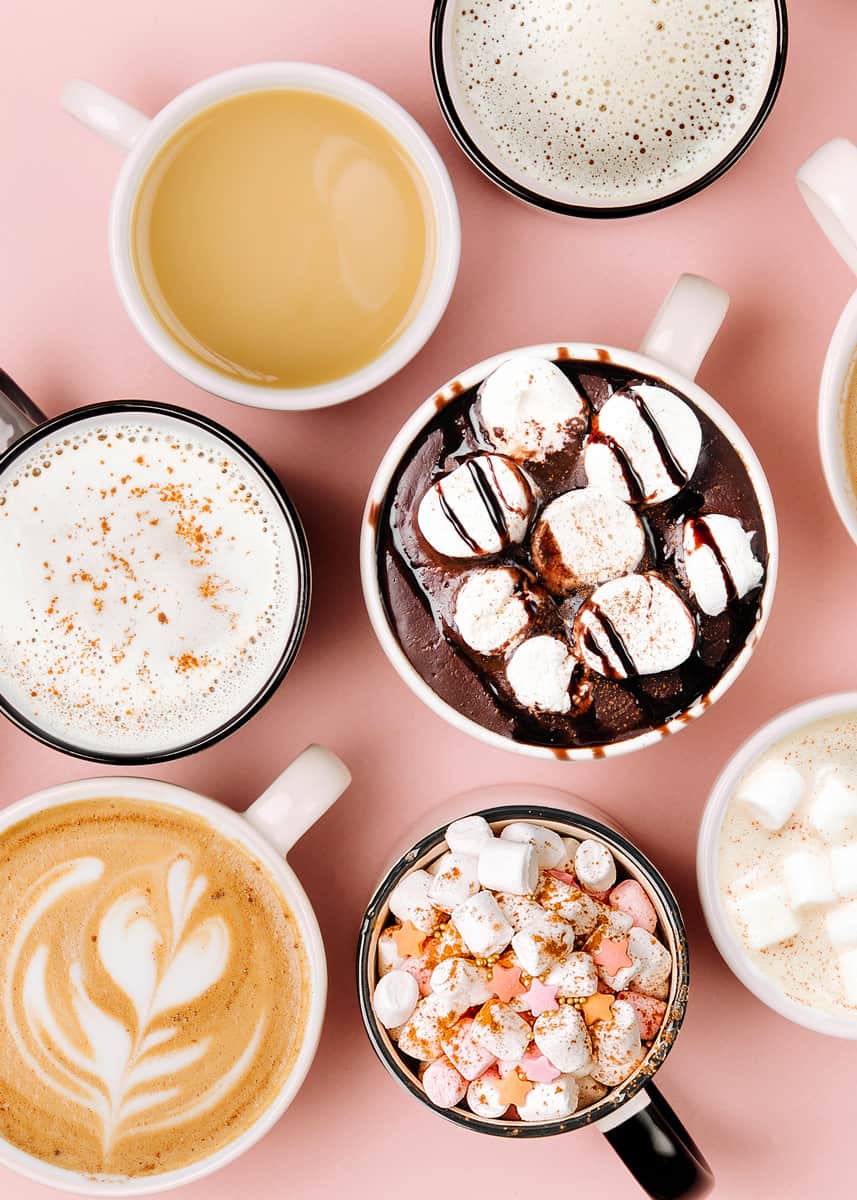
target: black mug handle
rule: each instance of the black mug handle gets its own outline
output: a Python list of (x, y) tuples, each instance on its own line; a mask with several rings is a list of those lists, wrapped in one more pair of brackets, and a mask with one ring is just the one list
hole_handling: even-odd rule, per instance
[(618, 1124), (611, 1124), (601, 1131), (643, 1189), (654, 1200), (676, 1200), (702, 1197), (712, 1189), (714, 1180), (710, 1167), (687, 1131), (662, 1095), (652, 1084), (641, 1095), (649, 1101), (640, 1108), (634, 1100), (629, 1102), (630, 1115)]
[(46, 420), (45, 416), (8, 374), (0, 369), (0, 453), (26, 433)]

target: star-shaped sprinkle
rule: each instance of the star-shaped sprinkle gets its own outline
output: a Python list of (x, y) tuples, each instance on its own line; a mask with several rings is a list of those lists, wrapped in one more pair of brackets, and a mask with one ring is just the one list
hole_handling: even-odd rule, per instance
[(429, 935), (417, 929), (410, 921), (405, 921), (400, 928), (393, 931), (391, 936), (395, 943), (397, 951), (400, 957), (418, 956)]
[(556, 998), (557, 987), (553, 985), (545, 985), (539, 978), (533, 977), (529, 988), (521, 997), (521, 1006), (523, 1010), (531, 1012), (533, 1016), (538, 1016), (545, 1012), (553, 1011), (559, 1008)]
[(599, 1021), (608, 1020), (612, 1018), (612, 1010), (615, 997), (611, 994), (605, 993), (596, 993), (586, 998), (581, 1008), (582, 1012), (587, 1025), (591, 1025)]
[(551, 869), (546, 873), (559, 881), (574, 887), (579, 887), (578, 882), (575, 876), (565, 871), (557, 869)]
[(550, 1083), (560, 1076), (561, 1072), (547, 1057), (534, 1048), (530, 1048), (520, 1060), (519, 1066), (529, 1080), (535, 1083)]
[(516, 1069), (499, 1080), (496, 1086), (501, 1103), (518, 1106), (522, 1104), (535, 1085), (521, 1076)]
[(595, 963), (603, 968), (609, 976), (615, 976), (621, 968), (632, 967), (633, 963), (628, 953), (629, 940), (625, 938), (620, 941), (615, 941), (603, 936), (597, 949), (592, 952), (592, 957)]
[(489, 985), (495, 995), (503, 1002), (507, 1002), (514, 997), (521, 995), (526, 990), (521, 981), (521, 971), (520, 967), (504, 968), (495, 964), (492, 969), (492, 973)]

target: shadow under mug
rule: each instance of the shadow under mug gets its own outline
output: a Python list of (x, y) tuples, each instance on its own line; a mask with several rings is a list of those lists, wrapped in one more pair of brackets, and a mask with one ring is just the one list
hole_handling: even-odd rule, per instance
[(687, 935), (679, 906), (669, 886), (651, 862), (624, 835), (591, 814), (599, 811), (574, 795), (556, 789), (511, 784), (479, 789), (459, 796), (444, 809), (450, 820), (477, 812), (496, 829), (512, 821), (535, 821), (565, 836), (604, 841), (628, 876), (639, 881), (656, 907), (660, 928), (673, 957), (674, 970), (664, 1023), (643, 1062), (624, 1083), (611, 1089), (603, 1099), (561, 1121), (531, 1122), (482, 1118), (464, 1108), (438, 1109), (428, 1101), (417, 1076), (409, 1069), (387, 1032), (375, 1016), (372, 999), (377, 977), (377, 948), (379, 936), (388, 922), (390, 893), (405, 875), (428, 864), (444, 852), (446, 822), (420, 839), (395, 862), (372, 896), (360, 927), (357, 954), (357, 986), (362, 1019), (374, 1051), (388, 1072), (415, 1098), (447, 1120), (467, 1130), (518, 1140), (558, 1135), (591, 1126), (599, 1129), (649, 1196), (661, 1200), (703, 1196), (713, 1183), (710, 1168), (685, 1128), (651, 1080), (673, 1047), (685, 1015), (690, 975)]
[(239, 729), (273, 696), (295, 660), (307, 626), (311, 593), (311, 567), (308, 545), (300, 517), (278, 477), (247, 443), (211, 419), (177, 406), (139, 400), (124, 400), (79, 407), (49, 420), (13, 380), (0, 369), (0, 476), (26, 452), (60, 430), (73, 430), (76, 423), (123, 413), (131, 420), (162, 417), (189, 427), (191, 437), (195, 429), (222, 443), (245, 464), (269, 494), (275, 511), (279, 511), (293, 551), (296, 588), (294, 617), (287, 636), (261, 690), (221, 724), (190, 742), (144, 752), (124, 752), (81, 745), (52, 733), (21, 712), (3, 693), (3, 682), (0, 676), (0, 712), (30, 736), (54, 749), (88, 761), (116, 765), (146, 765), (183, 757), (211, 746)]

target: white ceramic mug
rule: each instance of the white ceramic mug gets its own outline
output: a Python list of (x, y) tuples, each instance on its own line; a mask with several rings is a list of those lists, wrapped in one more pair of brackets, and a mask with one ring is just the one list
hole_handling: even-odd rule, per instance
[[(820, 382), (818, 417), (818, 432), (822, 464), (828, 488), (839, 516), (853, 540), (857, 543), (857, 499), (847, 466), (844, 433), (844, 394), (846, 382), (857, 352), (857, 291), (855, 291), (839, 319), (828, 348)], [(825, 144), (802, 165), (797, 174), (798, 186), (812, 214), (844, 261), (857, 275), (857, 146), (841, 136)]]
[(795, 1023), (817, 1032), (849, 1039), (857, 1039), (857, 1020), (819, 1011), (789, 998), (751, 961), (734, 931), (724, 906), (719, 880), (719, 850), (721, 829), (728, 806), (741, 777), (780, 740), (824, 719), (857, 712), (857, 692), (826, 695), (800, 704), (780, 714), (757, 730), (735, 753), (724, 766), (711, 791), (700, 826), (697, 851), (697, 878), (702, 907), (711, 936), (724, 960), (739, 980), (759, 999), (774, 1011)]
[[(449, 176), (432, 142), (414, 119), (389, 96), (355, 76), (327, 67), (301, 62), (270, 62), (235, 68), (197, 83), (170, 101), (153, 119), (88, 82), (71, 81), (62, 92), (63, 107), (83, 123), (128, 152), (116, 184), (109, 217), (109, 251), (115, 283), (131, 320), (151, 348), (171, 367), (192, 382), (210, 392), (241, 404), (280, 410), (304, 410), (330, 406), (371, 391), (403, 368), (428, 340), (446, 309), (456, 278), (460, 251), (460, 228), (456, 199)], [(405, 329), (377, 359), (347, 376), (311, 387), (271, 388), (228, 378), (191, 356), (164, 329), (145, 299), (135, 272), (132, 251), (132, 218), (137, 192), (151, 162), (175, 131), (198, 113), (227, 98), (247, 92), (280, 88), (310, 90), (345, 101), (378, 121), (407, 152), (425, 182), (435, 224), (435, 259), (432, 274), (420, 305)]]
[(516, 353), (548, 358), (610, 363), (645, 376), (653, 376), (687, 397), (716, 424), (740, 456), (754, 488), (763, 517), (768, 550), (767, 572), (759, 600), (759, 617), (750, 637), (711, 691), (663, 727), (601, 746), (564, 749), (562, 756), (569, 760), (585, 760), (622, 754), (644, 748), (681, 729), (723, 695), (742, 672), (768, 620), (775, 589), (778, 560), (778, 536), (774, 504), (764, 471), (748, 440), (726, 411), (693, 381), (725, 317), (729, 302), (728, 293), (710, 281), (695, 275), (681, 275), (654, 318), (638, 353), (602, 345), (574, 343), (537, 345), (505, 352), (479, 363), (450, 380), (424, 402), (396, 435), (374, 476), (364, 512), (360, 555), (362, 586), (371, 624), (385, 653), (404, 682), (429, 707), (455, 727), (488, 744), (529, 756), (552, 759), (557, 757), (553, 747), (519, 742), (476, 723), (439, 697), (411, 664), (388, 620), (379, 584), (377, 553), (377, 523), (392, 480), (408, 448), (445, 402), (480, 383), (502, 363)]
[(58, 1167), (26, 1153), (0, 1138), (0, 1164), (40, 1183), (69, 1192), (95, 1196), (124, 1197), (157, 1193), (179, 1187), (212, 1173), (248, 1149), (273, 1126), (297, 1094), (314, 1058), (321, 1032), (326, 1002), (327, 974), (324, 947), (315, 914), (299, 880), (284, 858), (294, 844), (348, 787), (351, 777), (347, 767), (329, 750), (315, 744), (305, 749), (241, 815), (213, 800), (176, 785), (151, 779), (114, 777), (78, 780), (43, 790), (0, 811), (0, 832), (46, 809), (76, 801), (122, 797), (144, 806), (150, 804), (177, 808), (204, 818), (223, 836), (243, 848), (270, 872), (296, 921), (308, 964), (310, 995), (307, 1021), (301, 1046), (290, 1073), (262, 1115), (233, 1140), (210, 1155), (187, 1166), (160, 1174), (123, 1179), (93, 1177)]

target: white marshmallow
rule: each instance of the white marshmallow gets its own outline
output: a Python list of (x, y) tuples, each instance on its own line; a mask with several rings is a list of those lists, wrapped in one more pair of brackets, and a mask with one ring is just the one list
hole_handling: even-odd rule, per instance
[(609, 678), (624, 679), (634, 675), (646, 675), (671, 670), (687, 660), (693, 651), (696, 639), (696, 626), (693, 616), (677, 592), (655, 573), (628, 575), (601, 585), (580, 609), (575, 621), (575, 638), (580, 655), (591, 669)]
[(457, 1021), (461, 1013), (455, 1010), (451, 1010), (442, 998), (434, 995), (429, 995), (419, 1000), (412, 1014), (398, 1032), (398, 1046), (402, 1052), (422, 1062), (429, 1062), (440, 1057), (442, 1053), (442, 1039), (446, 1033)]
[(423, 537), (438, 553), (451, 558), (473, 558), (496, 554), (510, 545), (521, 543), (525, 538), (534, 506), (534, 492), (532, 484), (516, 464), (498, 455), (482, 454), (469, 459), (432, 485), (420, 502), (416, 519)]
[(590, 1031), (595, 1057), (591, 1075), (598, 1082), (611, 1086), (621, 1083), (630, 1075), (642, 1058), (643, 1053), (639, 1027), (635, 1010), (629, 1002), (618, 1000), (613, 1005), (611, 1020), (595, 1022)]
[(423, 870), (415, 870), (399, 881), (390, 894), (389, 901), (390, 910), (402, 922), (409, 921), (422, 932), (432, 933), (441, 920), (441, 914), (431, 901), (429, 895), (433, 877)]
[(552, 914), (545, 913), (542, 917), (536, 918), (523, 927), (511, 940), (513, 950), (522, 969), (529, 974), (535, 976), (548, 971), (574, 950), (575, 935), (573, 927), (559, 917)]
[(843, 898), (847, 898), (857, 896), (857, 842), (851, 842), (843, 846), (835, 846), (830, 849), (829, 858), (833, 887), (837, 895)]
[(669, 991), (669, 984), (672, 972), (672, 956), (659, 940), (645, 929), (633, 927), (628, 934), (628, 953), (637, 968), (634, 974), (634, 990), (659, 999), (665, 999)]
[(576, 1111), (578, 1103), (578, 1090), (576, 1080), (568, 1075), (561, 1075), (552, 1082), (536, 1084), (528, 1093), (522, 1104), (518, 1105), (518, 1112), (521, 1120), (532, 1123), (565, 1119)]
[(578, 839), (571, 837), (562, 838), (565, 854), (564, 861), (558, 865), (564, 869), (573, 868), (573, 863), (577, 848), (580, 843)]
[(414, 976), (404, 970), (391, 970), (378, 981), (373, 994), (373, 1006), (376, 1017), (383, 1026), (388, 1029), (403, 1025), (413, 1013), (419, 999), (419, 986)]
[(471, 1081), (482, 1075), (484, 1071), (494, 1065), (495, 1059), (491, 1052), (474, 1040), (472, 1035), (473, 1027), (473, 1020), (464, 1016), (444, 1037), (442, 1043), (445, 1055), (465, 1080)]
[(609, 493), (589, 487), (569, 491), (557, 497), (543, 511), (533, 530), (531, 545), (534, 564), (545, 586), (555, 595), (566, 596), (580, 588), (593, 586), (635, 570), (642, 559), (645, 547), (645, 534), (639, 517), (629, 505)]
[(847, 1002), (852, 1005), (857, 1005), (857, 948), (851, 948), (838, 957), (838, 965), (843, 988)]
[(547, 827), (521, 821), (511, 823), (505, 826), (500, 835), (501, 839), (515, 842), (532, 844), (537, 853), (539, 869), (546, 870), (557, 867), (565, 855), (562, 839), (559, 834)]
[(490, 998), (493, 993), (487, 985), (489, 972), (466, 959), (458, 957), (444, 959), (435, 969), (430, 976), (430, 984), (433, 994), (437, 995), (452, 1007), (463, 1012), (469, 1008), (482, 1004)]
[(428, 890), (428, 897), (432, 904), (445, 912), (450, 912), (457, 904), (462, 902), (479, 890), (479, 884), (477, 876), (477, 858), (472, 855), (465, 855), (449, 852), (441, 857), (432, 876), (432, 881)]
[[(702, 445), (702, 431), (698, 418), (686, 402), (665, 388), (650, 384), (641, 384), (615, 392), (604, 404), (593, 421), (593, 431), (584, 449), (584, 461), (588, 482), (633, 503), (656, 504), (676, 495), (690, 479), (695, 471)], [(671, 464), (675, 464), (677, 479), (672, 478)], [(666, 453), (659, 448), (659, 439), (665, 443)]]
[(496, 892), (496, 898), (501, 910), (515, 932), (519, 931), (528, 922), (542, 915), (544, 911), (541, 905), (523, 895), (508, 893)]
[(549, 360), (519, 354), (501, 364), (482, 384), (479, 394), (480, 419), (489, 441), (499, 450), (516, 459), (542, 462), (550, 454), (560, 451), (586, 430), (587, 404), (560, 369)]
[(455, 601), (455, 623), (460, 637), (471, 649), (484, 656), (498, 655), (523, 636), (532, 623), (532, 617), (525, 599), (523, 578), (520, 572), (508, 567), (491, 567), (471, 574), (459, 588)]
[(514, 650), (507, 664), (506, 673), (509, 684), (515, 697), (520, 704), (529, 709), (564, 714), (571, 710), (571, 698), (568, 691), (574, 669), (575, 659), (569, 647), (563, 640), (543, 634), (526, 639)]
[(790, 764), (770, 758), (758, 766), (741, 781), (736, 791), (736, 799), (746, 806), (755, 820), (771, 831), (776, 831), (782, 828), (790, 818), (802, 799), (806, 789), (806, 782), (800, 770)]
[(595, 964), (590, 954), (583, 952), (576, 952), (568, 955), (566, 959), (552, 968), (547, 976), (547, 984), (556, 987), (557, 996), (566, 998), (585, 997), (595, 994), (598, 989), (598, 975)]
[(385, 932), (380, 935), (378, 942), (377, 953), (379, 974), (383, 976), (392, 970), (400, 968), (406, 960), (399, 952), (397, 945), (390, 933)]
[(471, 1037), (498, 1059), (504, 1062), (517, 1062), (524, 1054), (532, 1038), (532, 1032), (528, 1023), (509, 1005), (498, 999), (488, 1001), (475, 1016), (471, 1030)]
[(577, 936), (587, 936), (594, 931), (602, 915), (604, 905), (578, 888), (547, 874), (541, 879), (537, 896), (539, 903), (547, 910), (561, 917), (572, 925)]
[(566, 1005), (538, 1016), (533, 1027), (533, 1035), (536, 1046), (549, 1061), (562, 1072), (570, 1073), (590, 1066), (592, 1056), (590, 1039), (584, 1017), (574, 1007)]
[(478, 855), (486, 842), (490, 842), (494, 837), (493, 831), (487, 821), (479, 815), (471, 815), (452, 822), (446, 829), (445, 838), (449, 850), (455, 853)]
[(609, 1089), (604, 1085), (591, 1077), (591, 1074), (583, 1077), (578, 1076), (576, 1081), (578, 1086), (578, 1110), (598, 1102), (606, 1096)]
[(575, 856), (575, 874), (581, 883), (592, 892), (606, 892), (615, 884), (617, 875), (615, 862), (611, 853), (603, 844), (591, 839), (586, 839), (580, 845)]
[(819, 785), (811, 801), (809, 811), (809, 823), (827, 844), (839, 843), (857, 835), (857, 791), (850, 776), (833, 766), (819, 772)]
[(483, 957), (501, 953), (508, 946), (514, 930), (504, 916), (491, 892), (487, 891), (480, 891), (467, 900), (456, 906), (451, 915), (451, 921), (459, 932), (468, 949), (474, 956)]
[(754, 950), (761, 950), (790, 938), (800, 931), (800, 923), (788, 903), (784, 886), (775, 885), (756, 889), (733, 902), (734, 912), (739, 922), (745, 927), (747, 945)]
[(717, 615), (725, 611), (731, 599), (742, 598), (761, 583), (765, 571), (752, 550), (753, 533), (746, 531), (737, 519), (719, 514), (707, 514), (684, 522), (682, 538), (684, 568), (690, 588), (701, 610), (709, 615)]
[(789, 904), (796, 911), (830, 902), (835, 896), (828, 856), (814, 851), (798, 851), (786, 856), (783, 860), (783, 870), (786, 892)]
[(474, 1114), (488, 1118), (497, 1119), (505, 1114), (509, 1106), (500, 1097), (499, 1085), (500, 1077), (496, 1069), (490, 1068), (482, 1076), (469, 1085), (467, 1093), (467, 1102), (470, 1109)]
[(852, 900), (829, 910), (825, 915), (825, 925), (829, 939), (834, 948), (846, 948), (857, 947), (857, 900)]
[(478, 879), (483, 887), (500, 892), (527, 895), (535, 891), (539, 873), (537, 849), (531, 843), (511, 841), (500, 837), (485, 845), (478, 856)]

